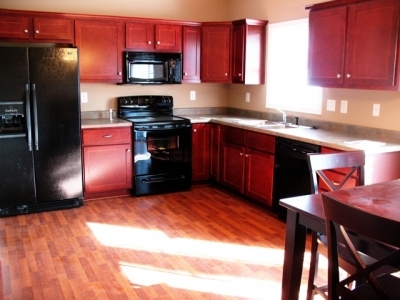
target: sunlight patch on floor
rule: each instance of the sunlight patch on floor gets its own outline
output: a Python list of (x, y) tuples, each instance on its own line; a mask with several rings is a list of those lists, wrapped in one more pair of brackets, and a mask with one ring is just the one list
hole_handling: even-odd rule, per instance
[(280, 299), (280, 295), (281, 287), (279, 282), (224, 275), (214, 275), (198, 273), (192, 274), (188, 272), (169, 270), (121, 262), (120, 265), (123, 272), (131, 283), (143, 286), (148, 286), (160, 284), (166, 284), (171, 287), (209, 293), (239, 297), (243, 297), (249, 299)]
[(226, 261), (240, 261), (244, 263), (273, 266), (278, 266), (283, 264), (283, 250), (261, 247), (219, 242), (201, 240), (184, 238), (169, 238), (164, 232), (157, 230), (151, 230), (121, 226), (103, 224), (88, 222), (87, 224), (99, 242), (104, 245), (113, 247), (136, 250), (142, 250), (161, 253), (211, 259), (216, 259)]

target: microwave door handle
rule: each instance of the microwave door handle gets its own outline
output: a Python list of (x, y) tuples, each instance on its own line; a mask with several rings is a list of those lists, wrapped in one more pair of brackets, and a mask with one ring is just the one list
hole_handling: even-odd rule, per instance
[(32, 137), (31, 118), (30, 97), (29, 84), (25, 84), (25, 96), (26, 106), (25, 104), (26, 112), (26, 121), (27, 131), (28, 145), (28, 149), (31, 153), (32, 149)]
[(36, 92), (36, 88), (35, 84), (32, 84), (33, 103), (34, 124), (35, 145), (35, 150), (38, 151), (39, 149), (39, 142), (38, 130), (38, 126), (37, 107), (37, 101)]

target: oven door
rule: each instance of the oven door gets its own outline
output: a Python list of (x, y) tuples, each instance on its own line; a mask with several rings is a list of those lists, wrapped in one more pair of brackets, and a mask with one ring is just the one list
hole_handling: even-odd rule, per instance
[(189, 123), (188, 127), (180, 128), (168, 128), (146, 129), (134, 126), (134, 171), (135, 185), (133, 191), (133, 195), (139, 195), (186, 190), (190, 188), (191, 184), (191, 126)]

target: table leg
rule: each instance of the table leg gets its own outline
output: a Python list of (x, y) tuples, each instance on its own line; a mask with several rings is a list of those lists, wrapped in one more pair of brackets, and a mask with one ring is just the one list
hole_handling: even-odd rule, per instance
[(281, 300), (294, 300), (299, 298), (299, 294), (301, 282), (302, 270), (305, 249), (306, 237), (306, 228), (299, 224), (299, 214), (289, 209), (287, 210), (286, 231), (285, 247), (282, 286), (282, 293)]

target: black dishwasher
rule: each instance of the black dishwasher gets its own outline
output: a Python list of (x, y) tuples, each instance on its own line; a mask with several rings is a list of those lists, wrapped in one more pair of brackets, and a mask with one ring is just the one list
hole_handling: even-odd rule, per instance
[(294, 140), (278, 137), (276, 140), (274, 178), (273, 207), (274, 211), (278, 213), (279, 217), (286, 219), (286, 209), (279, 205), (279, 201), (280, 199), (292, 197), (309, 194), (311, 193), (310, 173), (307, 161), (307, 153), (320, 153), (320, 146)]

